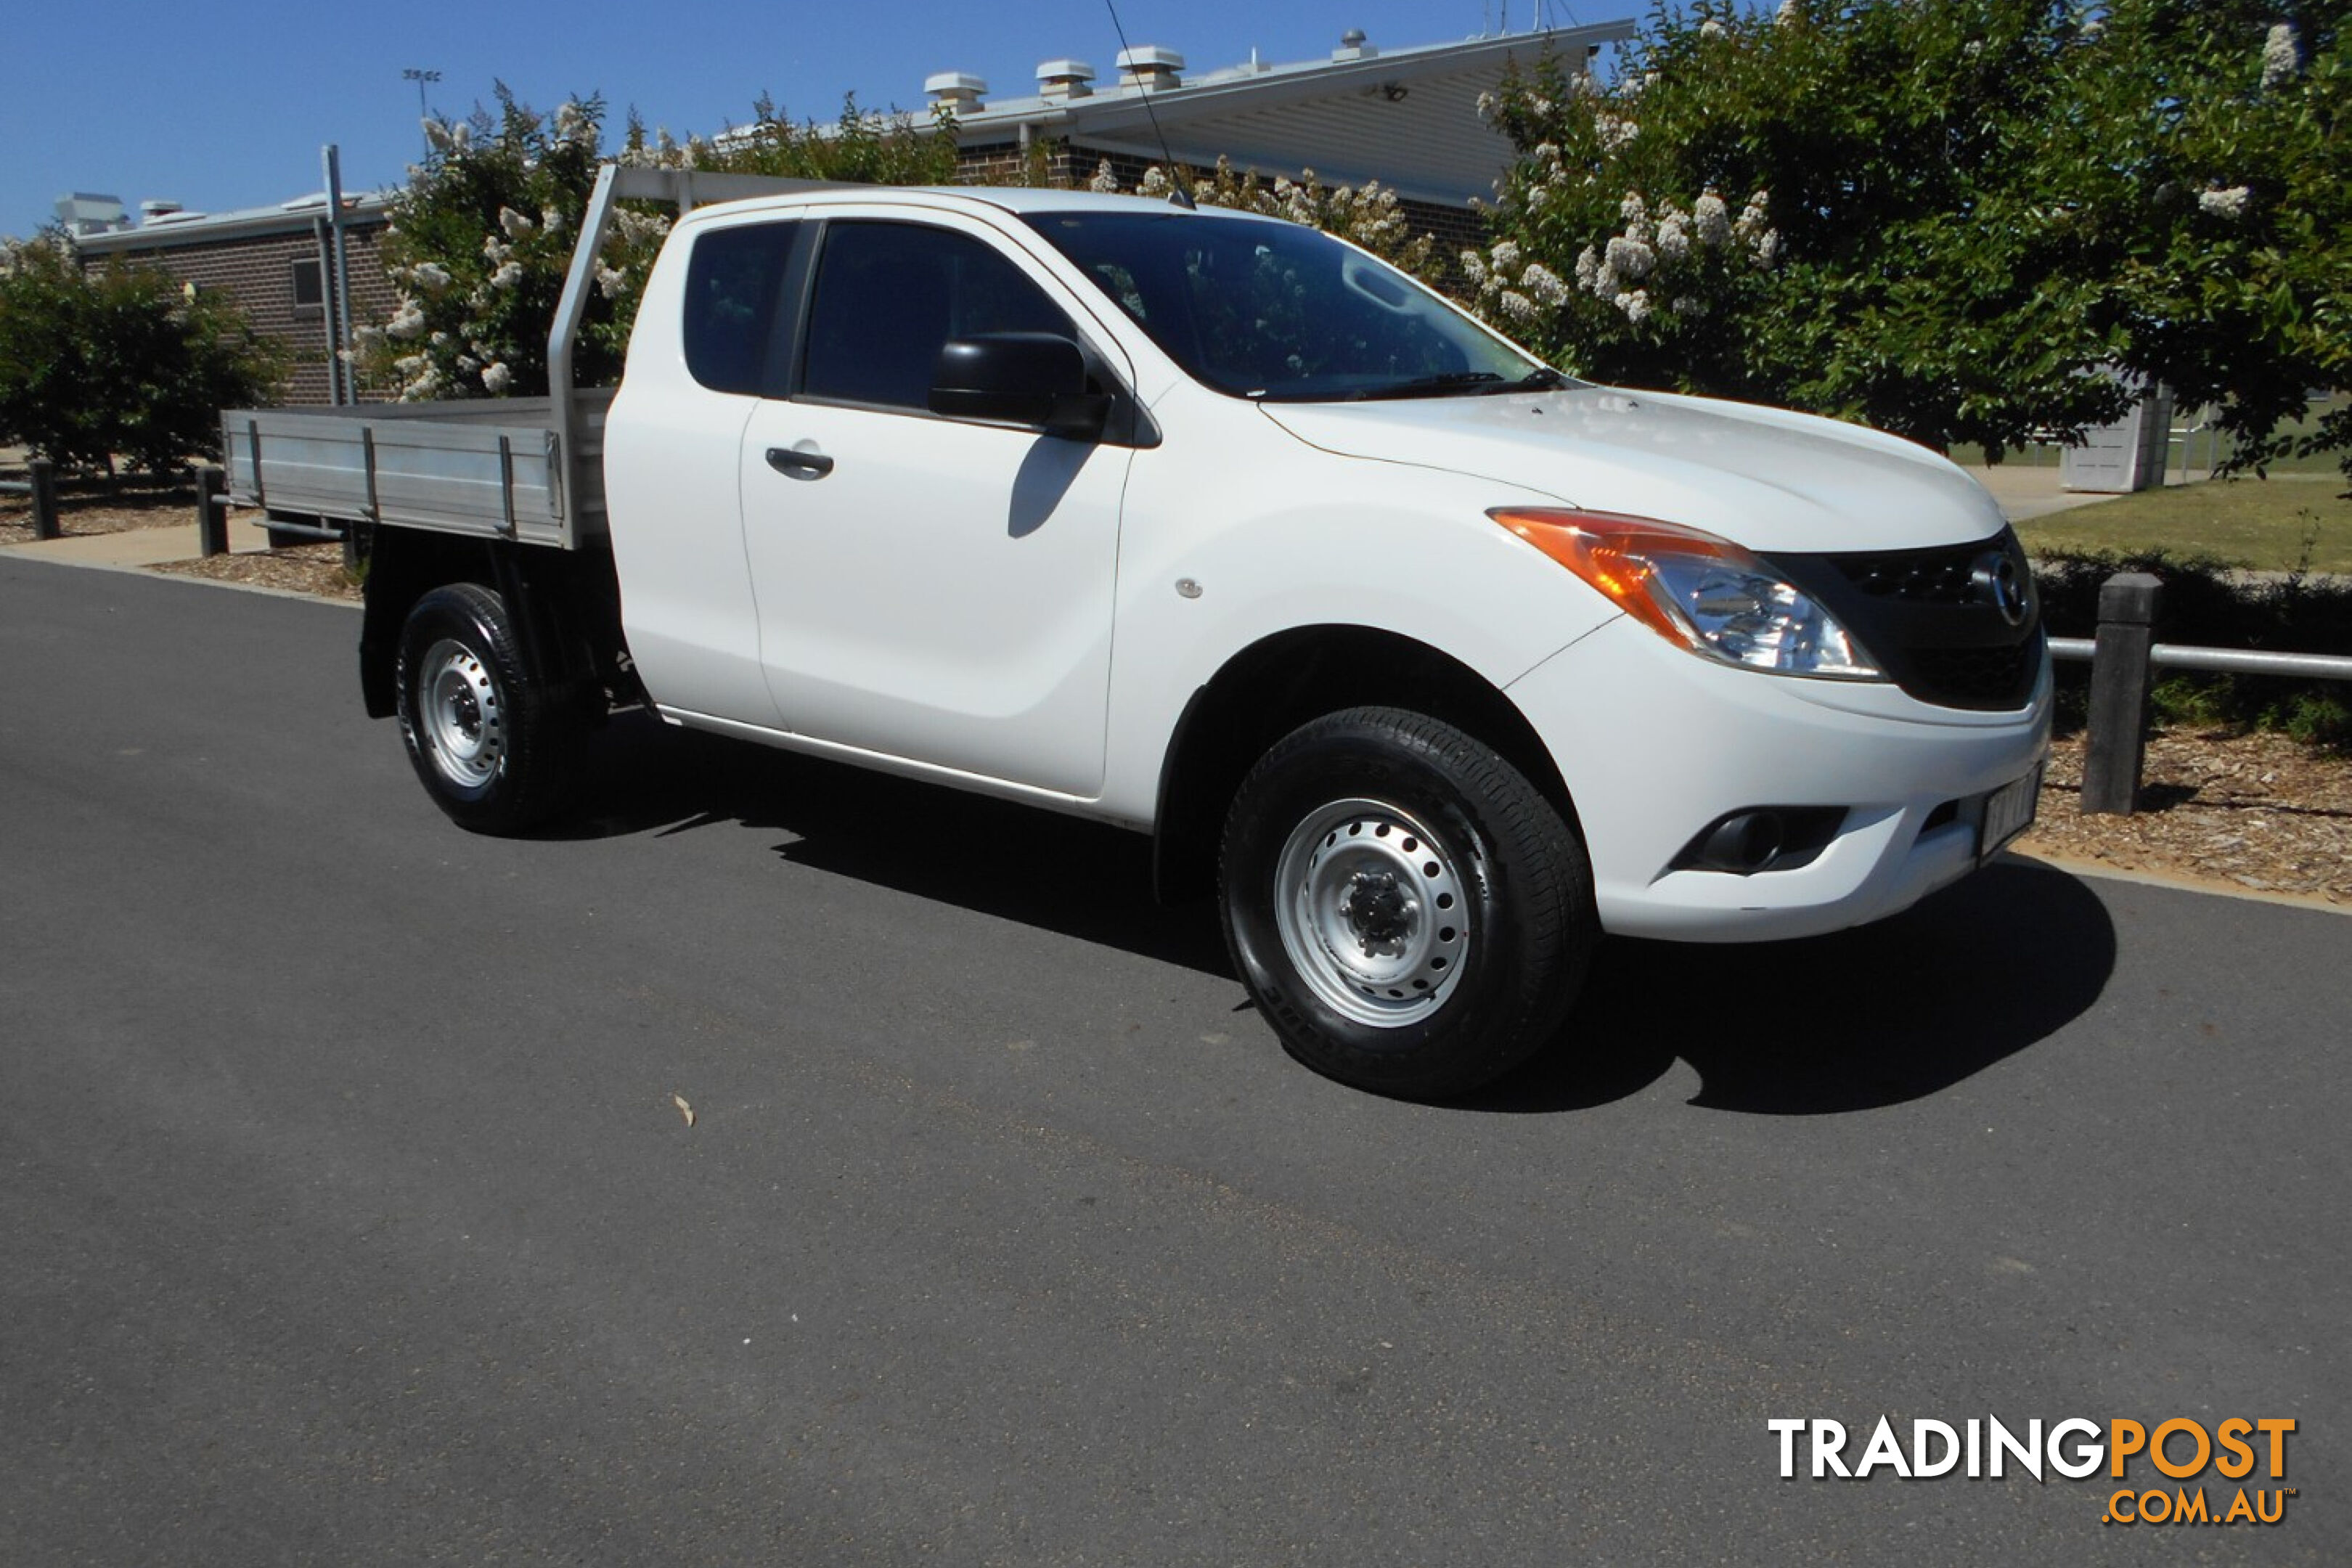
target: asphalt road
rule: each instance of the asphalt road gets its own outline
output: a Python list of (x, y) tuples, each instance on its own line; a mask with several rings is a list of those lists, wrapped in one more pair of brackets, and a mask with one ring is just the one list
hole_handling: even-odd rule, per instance
[[(2000, 865), (1892, 923), (1828, 940), (1733, 951), (1611, 943), (1563, 1049), (1466, 1108), (1396, 1104), (1324, 1083), (1284, 1058), (1226, 972), (1208, 910), (1153, 908), (1141, 842), (1101, 828), (633, 723), (605, 738), (601, 805), (564, 836), (501, 843), (449, 827), (411, 777), (393, 730), (359, 713), (350, 610), (167, 581), (0, 561), (0, 1563), (1294, 1563), (2343, 1562), (2352, 1557), (2346, 1044), (2352, 926), (2344, 917)], [(1939, 1479), (1782, 1478), (1770, 1418), (1836, 1418), (1862, 1443), (1880, 1416), (1968, 1421), (2294, 1419), (2276, 1526), (2103, 1526), (2110, 1480)]]

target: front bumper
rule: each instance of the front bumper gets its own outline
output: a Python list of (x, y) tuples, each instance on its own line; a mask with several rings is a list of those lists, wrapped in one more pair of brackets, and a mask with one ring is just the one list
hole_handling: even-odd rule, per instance
[[(2045, 656), (2027, 708), (2010, 713), (1931, 708), (1889, 685), (1797, 679), (1729, 668), (1671, 647), (1639, 624), (1621, 618), (1577, 642), (1511, 685), (1509, 694), (1551, 751), (1578, 813), (1592, 865), (1600, 922), (1612, 933), (1704, 942), (1801, 937), (1864, 923), (1897, 912), (1976, 868), (1981, 797), (2037, 767), (2049, 748), (2051, 682)], [(1806, 865), (1748, 875), (1671, 868), (1701, 828), (1732, 812), (1766, 807), (1838, 806), (1846, 814), (1834, 837)]]

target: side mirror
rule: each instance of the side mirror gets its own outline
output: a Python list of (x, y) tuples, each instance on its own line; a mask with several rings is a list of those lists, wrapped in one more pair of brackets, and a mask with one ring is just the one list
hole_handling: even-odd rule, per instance
[(1038, 428), (1055, 436), (1081, 440), (1097, 439), (1105, 427), (1111, 399), (1091, 389), (1085, 358), (1077, 344), (1067, 337), (1045, 332), (1004, 332), (951, 340), (943, 344), (936, 363), (929, 401), (931, 412), (952, 417), (990, 421)]

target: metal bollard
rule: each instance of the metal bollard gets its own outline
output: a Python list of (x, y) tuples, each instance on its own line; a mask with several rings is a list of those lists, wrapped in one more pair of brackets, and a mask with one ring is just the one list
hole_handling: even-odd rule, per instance
[(203, 465), (196, 469), (197, 491), (197, 519), (201, 556), (209, 558), (227, 552), (227, 502), (226, 495), (226, 476), (223, 468), (215, 465)]
[(2151, 683), (2149, 653), (2162, 583), (2156, 576), (2140, 573), (2120, 573), (2110, 577), (2101, 587), (2089, 706), (2087, 747), (2080, 808), (2083, 814), (2131, 814), (2135, 810), (2145, 753)]
[(32, 458), (27, 465), (35, 540), (54, 540), (62, 536), (58, 505), (53, 461), (47, 458)]

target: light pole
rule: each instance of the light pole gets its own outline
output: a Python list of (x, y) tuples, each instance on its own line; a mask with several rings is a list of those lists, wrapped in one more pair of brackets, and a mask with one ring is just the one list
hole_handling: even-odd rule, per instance
[[(426, 102), (426, 83), (438, 83), (442, 79), (441, 71), (407, 68), (402, 71), (403, 79), (415, 81), (417, 85), (420, 107), (420, 127), (424, 121), (431, 117)], [(429, 159), (431, 150), (430, 138), (425, 139), (425, 153)]]

